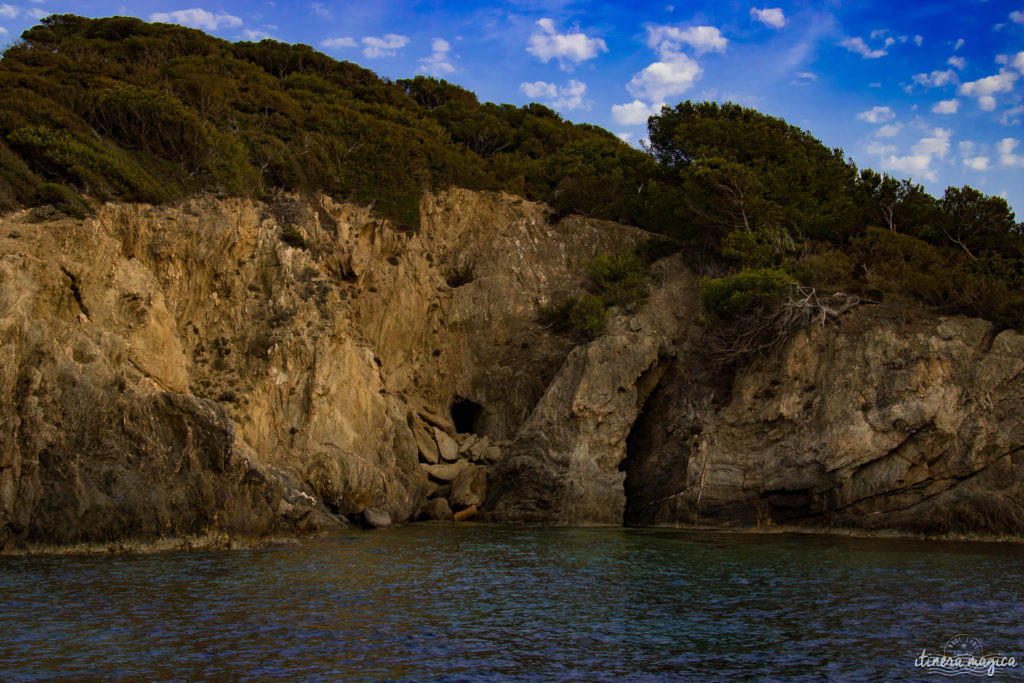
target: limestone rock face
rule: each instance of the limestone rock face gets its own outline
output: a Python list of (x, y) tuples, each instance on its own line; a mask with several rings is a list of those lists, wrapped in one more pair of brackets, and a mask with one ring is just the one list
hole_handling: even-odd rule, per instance
[[(418, 233), (395, 232), (368, 209), (320, 198), (281, 197), (271, 203), (202, 197), (171, 206), (106, 203), (92, 219), (37, 221), (29, 210), (0, 218), (0, 547), (144, 541), (186, 535), (262, 536), (310, 532), (353, 523), (405, 522), (419, 513), (433, 487), (419, 464), (501, 457), (492, 443), (511, 438), (533, 408), (573, 343), (538, 326), (537, 307), (581, 291), (584, 264), (597, 254), (629, 246), (644, 237), (636, 228), (572, 217), (553, 223), (547, 207), (504, 195), (454, 190), (424, 199)], [(474, 455), (457, 449), (461, 431), (489, 437)], [(281, 238), (284, 229), (302, 236), (303, 248)]]
[(494, 481), (485, 511), (488, 519), (561, 524), (622, 524), (626, 500), (623, 485), (625, 475), (619, 468), (626, 455), (626, 439), (650, 392), (654, 389), (675, 350), (674, 341), (698, 305), (694, 277), (683, 270), (675, 260), (661, 263), (654, 279), (663, 281), (640, 313), (615, 320), (606, 334), (573, 350), (494, 471)]
[(1021, 537), (1024, 526), (1024, 337), (1009, 330), (997, 335), (989, 322), (960, 318), (901, 321), (884, 308), (862, 306), (835, 326), (806, 328), (775, 354), (740, 367), (725, 383), (689, 358), (674, 365), (631, 434), (627, 489), (631, 499), (626, 521), (638, 524), (685, 524), (747, 526), (791, 525), (821, 529), (883, 530), (939, 536)]
[(918, 316), (908, 323), (884, 307), (862, 306), (826, 327), (808, 327), (771, 355), (727, 369), (710, 362), (698, 316), (697, 278), (676, 255), (653, 265), (649, 301), (615, 312), (604, 335), (585, 343), (539, 325), (538, 309), (584, 292), (584, 266), (593, 256), (632, 247), (647, 236), (634, 228), (572, 216), (555, 221), (546, 207), (507, 195), (453, 190), (425, 197), (418, 232), (397, 232), (366, 208), (323, 197), (280, 197), (270, 202), (202, 197), (171, 206), (106, 203), (91, 219), (38, 221), (31, 210), (0, 216), (0, 550), (81, 544), (138, 544), (183, 537), (248, 538), (314, 533), (355, 524), (376, 528), (419, 518), (567, 524), (663, 524), (800, 527), (1024, 538), (1024, 338), (977, 320)]

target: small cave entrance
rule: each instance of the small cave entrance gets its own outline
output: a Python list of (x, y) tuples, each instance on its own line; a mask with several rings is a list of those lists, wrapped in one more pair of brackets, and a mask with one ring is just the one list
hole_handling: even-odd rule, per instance
[(477, 433), (477, 425), (482, 413), (482, 406), (474, 401), (462, 398), (458, 398), (452, 404), (450, 409), (452, 418), (453, 425), (458, 433)]

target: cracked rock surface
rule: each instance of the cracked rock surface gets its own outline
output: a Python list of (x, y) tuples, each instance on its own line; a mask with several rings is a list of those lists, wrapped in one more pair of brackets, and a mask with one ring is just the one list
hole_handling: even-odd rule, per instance
[(866, 305), (845, 316), (838, 325), (806, 328), (777, 352), (739, 367), (731, 378), (715, 377), (715, 372), (691, 362), (674, 366), (631, 435), (627, 488), (632, 497), (626, 520), (636, 524), (684, 524), (769, 527), (780, 525), (948, 536), (1021, 537), (1024, 525), (1024, 336), (1008, 330), (997, 334), (990, 323), (977, 319), (927, 317), (906, 321), (892, 309)]

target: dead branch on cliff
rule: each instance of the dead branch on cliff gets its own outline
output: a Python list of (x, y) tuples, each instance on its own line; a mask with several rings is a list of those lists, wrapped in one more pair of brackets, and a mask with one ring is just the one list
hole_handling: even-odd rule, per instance
[(794, 284), (786, 301), (771, 307), (757, 307), (738, 315), (711, 335), (711, 351), (718, 360), (729, 363), (747, 359), (757, 354), (770, 352), (780, 347), (796, 332), (812, 324), (825, 325), (828, 321), (836, 319), (860, 303), (859, 297), (839, 292), (828, 295), (820, 295), (816, 289)]

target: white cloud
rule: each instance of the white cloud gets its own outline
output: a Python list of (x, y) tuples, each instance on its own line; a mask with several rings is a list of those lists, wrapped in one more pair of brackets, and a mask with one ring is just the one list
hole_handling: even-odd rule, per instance
[(996, 147), (999, 154), (1000, 164), (1004, 167), (1020, 167), (1024, 168), (1024, 155), (1014, 153), (1014, 149), (1021, 143), (1017, 139), (1008, 137), (1001, 140), (997, 143)]
[(782, 28), (786, 23), (786, 18), (781, 8), (762, 8), (764, 9), (750, 8), (750, 14), (751, 18), (773, 28)]
[(877, 141), (872, 141), (866, 148), (869, 154), (872, 154), (881, 156), (889, 154), (893, 154), (898, 150), (897, 146), (884, 144)]
[(922, 138), (914, 147), (912, 151), (916, 154), (925, 154), (941, 158), (945, 158), (950, 146), (950, 140), (952, 133), (951, 129), (936, 128), (932, 131), (933, 137)]
[(348, 48), (357, 47), (357, 43), (352, 37), (338, 37), (321, 41), (320, 45), (325, 48), (332, 49)]
[(1021, 74), (1024, 74), (1024, 50), (1015, 55), (1007, 58), (1005, 63), (1021, 72)]
[(569, 110), (583, 108), (588, 106), (584, 100), (587, 87), (585, 83), (575, 80), (571, 80), (565, 85), (561, 86), (541, 81), (530, 83), (520, 83), (520, 91), (532, 99), (541, 99), (548, 100), (553, 107), (560, 110)]
[(1008, 109), (1004, 111), (1000, 119), (1000, 123), (1003, 125), (1019, 125), (1020, 121), (1019, 117), (1024, 111), (1024, 105), (1019, 105), (1019, 106)]
[(964, 39), (960, 38), (955, 43), (953, 48), (955, 52), (956, 51), (959, 50), (965, 43)]
[(613, 119), (618, 123), (624, 125), (645, 125), (649, 117), (657, 114), (661, 106), (648, 105), (640, 100), (634, 100), (633, 102), (620, 105), (613, 105), (611, 109)]
[(1016, 10), (1009, 13), (1009, 18), (1014, 22), (1024, 24), (1024, 12)]
[(534, 99), (553, 98), (557, 96), (557, 85), (541, 81), (537, 81), (533, 83), (524, 82), (520, 84), (520, 91), (524, 93), (527, 97)]
[(940, 101), (932, 107), (932, 112), (938, 114), (956, 114), (959, 106), (959, 100), (955, 98), (952, 99)]
[(954, 84), (958, 83), (958, 78), (955, 72), (950, 69), (943, 71), (934, 71), (930, 73), (918, 73), (912, 77), (913, 82), (928, 87), (941, 87), (951, 83)]
[(869, 87), (874, 88), (880, 88), (882, 87), (882, 83), (878, 82), (871, 82), (873, 83), (869, 83)]
[(671, 97), (683, 94), (701, 77), (703, 71), (696, 61), (683, 54), (675, 54), (669, 59), (653, 63), (634, 76), (627, 85), (627, 89), (634, 97), (657, 103), (663, 103)]
[(396, 56), (398, 50), (409, 44), (409, 37), (396, 34), (387, 34), (381, 37), (366, 36), (361, 39), (365, 46), (363, 53), (367, 58), (390, 57)]
[(963, 160), (963, 165), (970, 169), (977, 171), (985, 171), (989, 169), (990, 158), (982, 155), (977, 157), (965, 157)]
[(20, 8), (7, 4), (0, 4), (0, 18), (12, 19), (17, 17), (20, 12)]
[(908, 174), (912, 176), (916, 175), (933, 182), (937, 181), (937, 175), (931, 164), (935, 158), (944, 159), (950, 148), (951, 129), (936, 128), (932, 132), (932, 136), (923, 138), (913, 146), (911, 155), (900, 156), (890, 153), (882, 159), (883, 165), (891, 170)]
[(242, 25), (242, 19), (229, 14), (215, 14), (201, 8), (193, 8), (165, 13), (154, 13), (149, 15), (149, 20), (154, 22), (173, 23), (211, 31), (224, 27), (236, 27)]
[(657, 50), (663, 59), (670, 54), (677, 54), (681, 49), (683, 44), (691, 46), (697, 55), (709, 52), (724, 52), (729, 41), (723, 36), (718, 28), (710, 26), (697, 26), (684, 29), (668, 26), (653, 25), (648, 27), (648, 46)]
[(919, 47), (923, 44), (923, 37), (920, 35), (915, 35), (913, 38), (914, 43)]
[(0, 35), (5, 35), (7, 34), (7, 30), (3, 27), (0, 27)]
[(797, 74), (791, 83), (797, 85), (809, 85), (817, 81), (818, 77), (814, 73), (808, 72), (802, 72)]
[(956, 56), (952, 56), (947, 60), (947, 64), (954, 67), (959, 70), (963, 70), (966, 65), (966, 60), (962, 57)]
[(420, 60), (421, 64), (419, 71), (436, 76), (454, 73), (456, 69), (449, 60), (450, 42), (440, 38), (435, 38), (432, 42), (432, 53), (427, 57)]
[(333, 21), (333, 12), (329, 7), (325, 7), (322, 3), (312, 3), (310, 7), (311, 13), (329, 21)]
[(541, 28), (541, 32), (531, 35), (527, 51), (546, 63), (552, 59), (558, 59), (562, 68), (568, 70), (573, 65), (596, 57), (599, 53), (608, 51), (605, 41), (599, 38), (591, 38), (577, 29), (565, 34), (557, 33), (552, 20), (548, 18), (542, 18), (535, 23)]
[(241, 37), (245, 40), (255, 42), (266, 38), (270, 38), (271, 36), (268, 32), (261, 30), (256, 30), (246, 29), (242, 31)]
[(898, 134), (902, 127), (899, 123), (881, 126), (875, 133), (876, 137), (885, 138), (893, 137)]
[(885, 49), (872, 49), (866, 44), (862, 38), (858, 37), (845, 39), (839, 44), (852, 52), (859, 54), (864, 58), (869, 59), (879, 58), (888, 54)]
[(26, 12), (31, 18), (39, 20), (51, 15), (53, 12), (47, 10), (41, 9), (30, 9)]
[(992, 111), (996, 105), (995, 93), (1012, 91), (1017, 75), (1013, 72), (1001, 68), (999, 73), (978, 80), (965, 83), (959, 87), (958, 94), (978, 98), (978, 106), (985, 111)]
[(857, 119), (874, 124), (883, 123), (892, 119), (896, 116), (889, 107), (881, 106), (876, 106), (871, 109), (857, 114)]
[(889, 32), (889, 28), (880, 29), (872, 30), (870, 34), (870, 39), (874, 40), (884, 36)]

